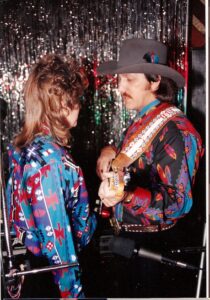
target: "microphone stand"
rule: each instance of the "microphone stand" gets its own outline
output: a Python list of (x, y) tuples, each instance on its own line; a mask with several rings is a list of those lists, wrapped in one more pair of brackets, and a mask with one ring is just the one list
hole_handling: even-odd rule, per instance
[(178, 253), (187, 253), (194, 254), (204, 252), (206, 251), (205, 247), (201, 246), (194, 246), (190, 247), (183, 247), (171, 249), (169, 252), (174, 254), (175, 252), (175, 254)]
[[(198, 280), (196, 294), (196, 298), (198, 299), (200, 295), (201, 288), (201, 284), (203, 273), (204, 262), (205, 252), (202, 252), (201, 254), (200, 265), (200, 269), (198, 273)], [(202, 245), (205, 249), (206, 244), (206, 240), (207, 230), (206, 222), (204, 225), (203, 239), (203, 243)]]
[(3, 172), (3, 166), (2, 153), (1, 155), (0, 168), (1, 172), (0, 177), (1, 197), (2, 201), (2, 212), (4, 228), (5, 235), (6, 249), (8, 257), (9, 267), (9, 269), (12, 269), (14, 267), (13, 264), (12, 245), (11, 240), (9, 233), (9, 223), (8, 218), (7, 207), (5, 197), (5, 192), (4, 194), (5, 188), (5, 184)]

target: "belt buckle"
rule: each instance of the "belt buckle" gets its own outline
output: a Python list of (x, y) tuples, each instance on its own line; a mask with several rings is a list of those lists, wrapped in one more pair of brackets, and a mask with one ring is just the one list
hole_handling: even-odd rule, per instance
[(118, 221), (115, 217), (111, 217), (113, 218), (110, 218), (110, 222), (112, 229), (113, 227), (114, 233), (115, 235), (119, 235), (120, 232), (122, 228), (121, 227), (121, 226)]

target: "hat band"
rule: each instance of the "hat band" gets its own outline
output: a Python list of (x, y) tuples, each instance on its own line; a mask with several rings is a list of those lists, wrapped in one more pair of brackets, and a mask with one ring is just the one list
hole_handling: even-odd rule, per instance
[(143, 56), (143, 60), (144, 58), (146, 62), (150, 63), (159, 64), (159, 57), (156, 53), (152, 52), (148, 52)]

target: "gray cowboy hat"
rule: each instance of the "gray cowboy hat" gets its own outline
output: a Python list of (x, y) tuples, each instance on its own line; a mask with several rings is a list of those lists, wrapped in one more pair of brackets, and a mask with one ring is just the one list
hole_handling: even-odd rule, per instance
[(185, 80), (183, 76), (178, 72), (172, 68), (167, 65), (167, 47), (162, 43), (156, 40), (150, 39), (146, 39), (132, 38), (124, 41), (120, 50), (119, 61), (114, 61), (104, 62), (100, 64), (97, 70), (98, 75), (115, 74), (130, 73), (139, 73), (160, 75), (172, 79), (176, 83), (178, 87), (183, 87), (185, 84)]

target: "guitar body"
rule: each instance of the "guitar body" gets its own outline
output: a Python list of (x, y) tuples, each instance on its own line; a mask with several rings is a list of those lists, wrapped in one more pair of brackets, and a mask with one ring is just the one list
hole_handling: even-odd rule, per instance
[(107, 207), (102, 203), (101, 207), (100, 214), (102, 218), (107, 219), (111, 217), (112, 215), (112, 207)]

